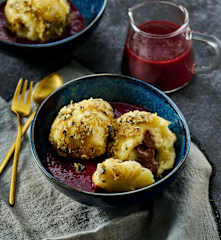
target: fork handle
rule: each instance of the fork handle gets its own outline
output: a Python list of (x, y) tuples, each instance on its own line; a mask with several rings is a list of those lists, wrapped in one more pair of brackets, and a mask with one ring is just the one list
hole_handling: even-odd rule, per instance
[[(2, 162), (0, 166), (0, 174), (2, 173), (8, 163), (11, 158), (11, 157), (14, 152), (16, 143), (16, 138), (13, 144), (9, 150), (7, 154)], [(36, 108), (29, 117), (26, 122), (22, 129), (22, 136), (24, 135), (31, 123), (33, 119), (36, 112)]]
[(19, 155), (21, 145), (22, 129), (21, 120), (20, 115), (16, 113), (17, 117), (17, 135), (15, 149), (14, 157), (13, 162), (12, 172), (10, 188), (9, 199), (9, 203), (12, 207), (13, 206), (15, 202), (15, 198), (16, 182), (17, 170)]

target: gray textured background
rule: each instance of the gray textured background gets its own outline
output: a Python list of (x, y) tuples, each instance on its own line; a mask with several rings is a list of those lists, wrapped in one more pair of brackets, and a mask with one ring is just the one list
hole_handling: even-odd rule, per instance
[[(77, 44), (70, 49), (59, 52), (54, 52), (55, 56), (45, 53), (39, 56), (34, 51), (28, 54), (23, 54), (23, 52), (7, 51), (4, 45), (0, 45), (0, 95), (7, 100), (11, 98), (18, 79), (21, 75), (36, 82), (44, 75), (57, 70), (74, 58), (94, 72), (99, 73), (103, 72), (120, 73), (121, 58), (126, 34), (128, 21), (127, 16), (127, 7), (138, 1), (130, 0), (109, 0), (107, 6), (106, 10), (97, 29), (91, 34), (87, 40), (80, 45)], [(178, 92), (169, 95), (181, 109), (189, 125), (192, 135), (198, 139), (209, 158), (216, 168), (216, 175), (213, 179), (211, 187), (213, 200), (214, 200), (220, 212), (221, 209), (221, 179), (220, 175), (221, 171), (221, 126), (221, 69), (207, 74), (197, 74), (189, 85)], [(184, 5), (190, 11), (190, 22), (192, 29), (213, 34), (221, 39), (221, 4), (220, 0), (184, 0), (178, 2)], [(199, 54), (206, 57), (208, 53), (205, 45), (196, 43), (194, 46)], [(209, 58), (204, 58), (203, 63), (209, 63)], [(196, 59), (198, 60), (198, 53)]]

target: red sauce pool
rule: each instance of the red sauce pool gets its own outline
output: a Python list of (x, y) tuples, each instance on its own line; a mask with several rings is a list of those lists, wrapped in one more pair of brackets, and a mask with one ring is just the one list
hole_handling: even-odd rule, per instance
[[(127, 40), (125, 46), (122, 67), (122, 71), (123, 73), (137, 78), (150, 83), (163, 91), (169, 91), (181, 87), (191, 80), (194, 74), (194, 61), (192, 45), (192, 41), (186, 39), (185, 34), (181, 33), (173, 37), (161, 39), (148, 38), (133, 31), (128, 34)], [(180, 27), (180, 26), (170, 22), (164, 21), (149, 21), (151, 22), (146, 22), (138, 26), (143, 32), (160, 35), (172, 33)]]
[[(60, 40), (66, 38), (81, 31), (86, 27), (86, 23), (83, 17), (77, 8), (70, 2), (71, 11), (70, 16), (69, 24), (63, 35), (59, 38), (55, 41)], [(17, 43), (30, 44), (38, 44), (42, 42), (32, 41), (17, 37), (17, 36), (9, 31), (6, 27), (6, 18), (4, 13), (5, 3), (5, 2), (1, 3), (0, 4), (0, 38), (1, 40), (5, 40)]]
[[(85, 165), (85, 169), (82, 171), (75, 171), (74, 166), (74, 160), (70, 158), (63, 158), (59, 156), (53, 151), (50, 151), (47, 156), (47, 160), (44, 164), (46, 168), (50, 171), (51, 174), (62, 182), (76, 189), (82, 190), (90, 192), (95, 192), (92, 182), (92, 176), (96, 169), (98, 163), (106, 159), (105, 156), (98, 159), (91, 160), (85, 161), (75, 160), (75, 162), (80, 162)], [(117, 102), (111, 102), (115, 114), (115, 118), (119, 117), (123, 114), (130, 111), (136, 110), (145, 111), (149, 111), (142, 107), (137, 106), (125, 103)]]

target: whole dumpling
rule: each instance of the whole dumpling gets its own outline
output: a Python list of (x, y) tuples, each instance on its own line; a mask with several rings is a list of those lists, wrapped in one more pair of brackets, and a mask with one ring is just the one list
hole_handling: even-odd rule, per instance
[(51, 127), (49, 136), (49, 140), (58, 153), (62, 156), (67, 156), (78, 159), (88, 159), (98, 157), (105, 153), (107, 146), (107, 139), (109, 134), (109, 130), (112, 124), (113, 118), (114, 116), (112, 107), (109, 103), (101, 99), (95, 99), (91, 98), (91, 99), (84, 100), (77, 103), (70, 102), (70, 105), (65, 106), (61, 109), (53, 122)]
[[(114, 124), (114, 130), (112, 136), (112, 140), (109, 146), (109, 155), (114, 158), (120, 159), (124, 161), (127, 160), (135, 160), (139, 161), (140, 154), (145, 141), (145, 137), (149, 137), (149, 147), (151, 151), (143, 151), (145, 156), (149, 154), (149, 157), (153, 158), (153, 147), (156, 151), (155, 158), (156, 158), (154, 164), (157, 162), (156, 176), (160, 176), (164, 171), (172, 168), (174, 164), (176, 155), (175, 152), (174, 144), (176, 140), (176, 136), (168, 127), (170, 122), (160, 117), (155, 113), (152, 113), (143, 111), (139, 111), (135, 110), (124, 114), (121, 117), (117, 118)], [(139, 149), (141, 145), (141, 150)]]
[(55, 39), (62, 35), (65, 28), (67, 26), (70, 12), (70, 6), (67, 0), (7, 0), (5, 8), (5, 14), (7, 21), (7, 25), (9, 29), (13, 32), (19, 37), (28, 39), (34, 41), (38, 41), (43, 42)]
[(141, 166), (141, 164), (135, 161), (124, 161), (117, 159), (110, 158), (99, 164), (98, 163), (97, 168), (92, 177), (93, 185), (94, 183), (95, 188), (100, 188), (108, 192), (119, 192), (130, 191), (144, 187), (150, 185), (154, 183), (154, 178), (152, 172), (148, 169)]

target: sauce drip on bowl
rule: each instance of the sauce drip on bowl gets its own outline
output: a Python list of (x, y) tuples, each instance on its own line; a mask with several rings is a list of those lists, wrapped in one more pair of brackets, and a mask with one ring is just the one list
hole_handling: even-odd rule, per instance
[[(96, 169), (98, 163), (103, 161), (107, 158), (104, 156), (98, 159), (84, 160), (86, 161), (78, 160), (74, 160), (70, 158), (63, 158), (59, 156), (54, 152), (49, 152), (47, 156), (47, 161), (44, 163), (45, 167), (51, 174), (62, 182), (76, 189), (91, 192), (95, 192), (92, 182), (92, 176)], [(120, 117), (123, 114), (127, 112), (136, 110), (145, 111), (149, 111), (142, 107), (126, 103), (118, 102), (111, 102), (114, 112), (116, 118)], [(81, 163), (86, 167), (81, 171), (76, 171), (74, 167), (74, 162)]]
[[(85, 20), (82, 15), (79, 11), (74, 5), (74, 4), (70, 2), (70, 5), (71, 9), (69, 23), (66, 29), (61, 37), (55, 40), (49, 41), (50, 42), (61, 40), (71, 36), (81, 31), (86, 27), (86, 23)], [(14, 33), (12, 33), (8, 30), (6, 26), (7, 22), (4, 12), (5, 4), (5, 2), (1, 3), (0, 4), (0, 40), (4, 40), (13, 42), (17, 43), (30, 44), (40, 44), (41, 42), (34, 41), (30, 41), (30, 40), (17, 37)], [(48, 42), (43, 42), (46, 43)]]

